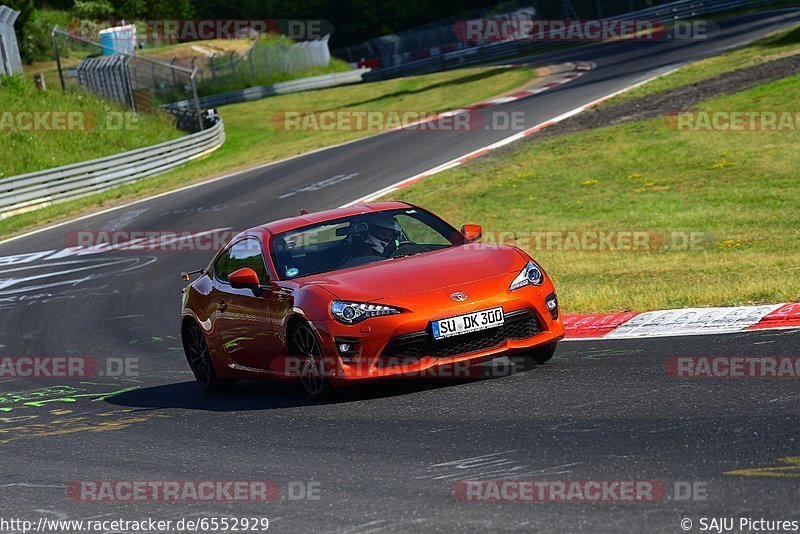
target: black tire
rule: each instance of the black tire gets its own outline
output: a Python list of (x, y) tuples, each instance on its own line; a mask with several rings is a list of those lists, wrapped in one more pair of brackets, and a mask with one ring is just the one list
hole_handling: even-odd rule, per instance
[(312, 400), (323, 400), (329, 398), (332, 393), (332, 383), (326, 375), (323, 356), (320, 345), (311, 327), (305, 322), (300, 322), (291, 330), (290, 337), (291, 355), (301, 358), (299, 382), (305, 393)]
[(223, 379), (218, 378), (214, 369), (212, 358), (206, 342), (201, 330), (196, 324), (192, 324), (185, 330), (183, 338), (184, 350), (190, 367), (199, 386), (207, 393), (216, 393), (230, 391), (236, 386), (237, 380)]
[(535, 347), (525, 352), (519, 354), (510, 358), (514, 362), (518, 369), (525, 370), (529, 370), (539, 365), (545, 364), (547, 362), (552, 358), (556, 350), (558, 342), (554, 342), (547, 345)]

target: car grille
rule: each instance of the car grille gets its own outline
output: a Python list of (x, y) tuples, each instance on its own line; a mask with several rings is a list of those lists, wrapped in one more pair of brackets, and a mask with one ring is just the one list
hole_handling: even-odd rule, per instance
[(516, 340), (525, 339), (540, 332), (539, 324), (533, 311), (529, 309), (524, 309), (506, 314), (504, 324), (500, 327), (485, 330), (451, 337), (439, 340), (434, 340), (429, 330), (396, 336), (387, 344), (380, 357), (384, 359), (390, 359), (397, 364), (407, 364), (426, 356), (430, 357), (447, 358), (489, 349), (500, 345), (509, 339)]

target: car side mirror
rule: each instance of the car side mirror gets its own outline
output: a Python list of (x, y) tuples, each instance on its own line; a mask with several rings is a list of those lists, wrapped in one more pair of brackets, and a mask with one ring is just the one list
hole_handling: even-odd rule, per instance
[(469, 242), (476, 242), (480, 240), (482, 236), (482, 228), (480, 225), (472, 224), (466, 224), (461, 227), (461, 232)]
[(238, 289), (249, 289), (258, 290), (260, 287), (260, 282), (257, 273), (252, 268), (244, 267), (235, 271), (229, 275), (228, 280), (231, 286), (232, 287)]

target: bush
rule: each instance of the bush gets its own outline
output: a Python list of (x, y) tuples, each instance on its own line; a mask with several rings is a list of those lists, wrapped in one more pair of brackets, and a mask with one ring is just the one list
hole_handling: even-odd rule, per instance
[(72, 15), (69, 11), (46, 10), (35, 9), (24, 18), (21, 14), (16, 24), (20, 53), (22, 60), (27, 63), (38, 61), (52, 60), (54, 56), (50, 37), (53, 26), (57, 25), (66, 26), (72, 21)]
[(74, 7), (75, 15), (80, 19), (106, 19), (111, 17), (114, 13), (114, 6), (106, 0), (75, 0)]

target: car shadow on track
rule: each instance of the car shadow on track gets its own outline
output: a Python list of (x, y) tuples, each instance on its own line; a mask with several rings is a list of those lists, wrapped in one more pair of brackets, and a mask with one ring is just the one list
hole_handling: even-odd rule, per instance
[(306, 397), (298, 385), (290, 382), (279, 381), (261, 382), (243, 381), (231, 392), (215, 394), (204, 393), (193, 381), (182, 382), (141, 388), (122, 393), (106, 399), (108, 403), (121, 406), (139, 408), (178, 408), (196, 410), (221, 411), (240, 411), (281, 409), (316, 405), (361, 402), (463, 385), (488, 379), (482, 378), (463, 378), (429, 379), (410, 379), (388, 380), (336, 389), (331, 399), (324, 401), (315, 401)]

